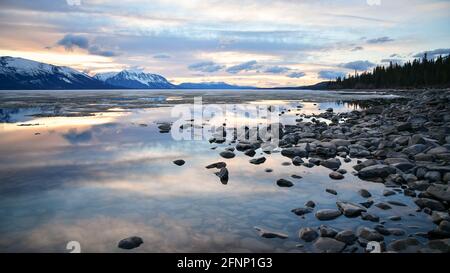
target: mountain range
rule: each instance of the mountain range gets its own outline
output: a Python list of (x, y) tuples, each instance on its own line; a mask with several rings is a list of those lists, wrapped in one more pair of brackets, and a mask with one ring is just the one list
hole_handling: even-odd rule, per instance
[(231, 85), (223, 82), (189, 83), (184, 83), (177, 85), (170, 83), (167, 79), (160, 75), (148, 73), (138, 70), (125, 70), (118, 72), (113, 72), (101, 73), (91, 76), (87, 74), (68, 67), (52, 65), (22, 58), (5, 56), (0, 58), (0, 90), (16, 90), (45, 89), (49, 90), (56, 89), (60, 90), (69, 89), (250, 89), (255, 87)]

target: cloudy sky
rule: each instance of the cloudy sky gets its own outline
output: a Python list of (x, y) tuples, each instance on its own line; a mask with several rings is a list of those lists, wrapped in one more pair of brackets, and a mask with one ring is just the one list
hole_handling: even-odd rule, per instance
[(272, 86), (293, 86), (311, 84), (345, 74), (368, 69), (377, 64), (410, 60), (426, 51), (433, 55), (450, 53), (450, 0), (230, 0), (226, 1), (206, 0), (119, 0), (115, 1), (99, 0), (0, 0), (0, 55), (17, 56), (58, 65), (66, 65), (86, 72), (92, 75), (98, 72), (117, 71), (127, 68), (135, 68), (163, 75), (174, 83), (212, 81), (224, 81), (230, 83), (265, 87)]

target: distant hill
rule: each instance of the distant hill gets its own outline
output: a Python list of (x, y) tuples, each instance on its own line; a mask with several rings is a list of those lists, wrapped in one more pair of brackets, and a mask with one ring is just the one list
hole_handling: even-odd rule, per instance
[(0, 58), (0, 90), (16, 90), (39, 89), (108, 89), (113, 87), (99, 80), (93, 78), (88, 75), (73, 69), (67, 67), (51, 65), (30, 60), (27, 59), (5, 56)]
[(231, 85), (224, 82), (205, 82), (201, 83), (183, 83), (178, 85), (177, 87), (181, 89), (255, 89), (255, 87), (245, 86)]

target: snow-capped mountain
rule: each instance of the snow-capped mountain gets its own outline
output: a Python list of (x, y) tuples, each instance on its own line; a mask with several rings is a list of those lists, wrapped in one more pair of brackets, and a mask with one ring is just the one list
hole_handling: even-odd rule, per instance
[(5, 56), (0, 58), (0, 89), (6, 90), (9, 89), (15, 90), (20, 89), (106, 89), (111, 87), (103, 82), (93, 78), (88, 75), (73, 69), (67, 67), (51, 65), (30, 60), (27, 59)]
[(103, 81), (108, 84), (114, 86), (122, 88), (141, 89), (172, 89), (177, 87), (166, 80), (164, 77), (156, 74), (146, 73), (140, 70), (124, 70), (120, 72), (114, 72), (100, 73), (95, 75), (94, 78)]

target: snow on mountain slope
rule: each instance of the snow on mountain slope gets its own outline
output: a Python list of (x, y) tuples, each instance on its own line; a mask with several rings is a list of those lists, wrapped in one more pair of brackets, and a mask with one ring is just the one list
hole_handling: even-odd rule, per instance
[(104, 82), (117, 87), (129, 88), (146, 89), (167, 89), (176, 88), (176, 86), (167, 81), (164, 77), (156, 74), (146, 73), (140, 70), (124, 70), (120, 72), (113, 72), (101, 73), (94, 76), (94, 78), (104, 81)]
[(0, 89), (89, 89), (110, 88), (108, 85), (83, 73), (68, 67), (56, 66), (25, 59), (6, 56), (0, 58)]

